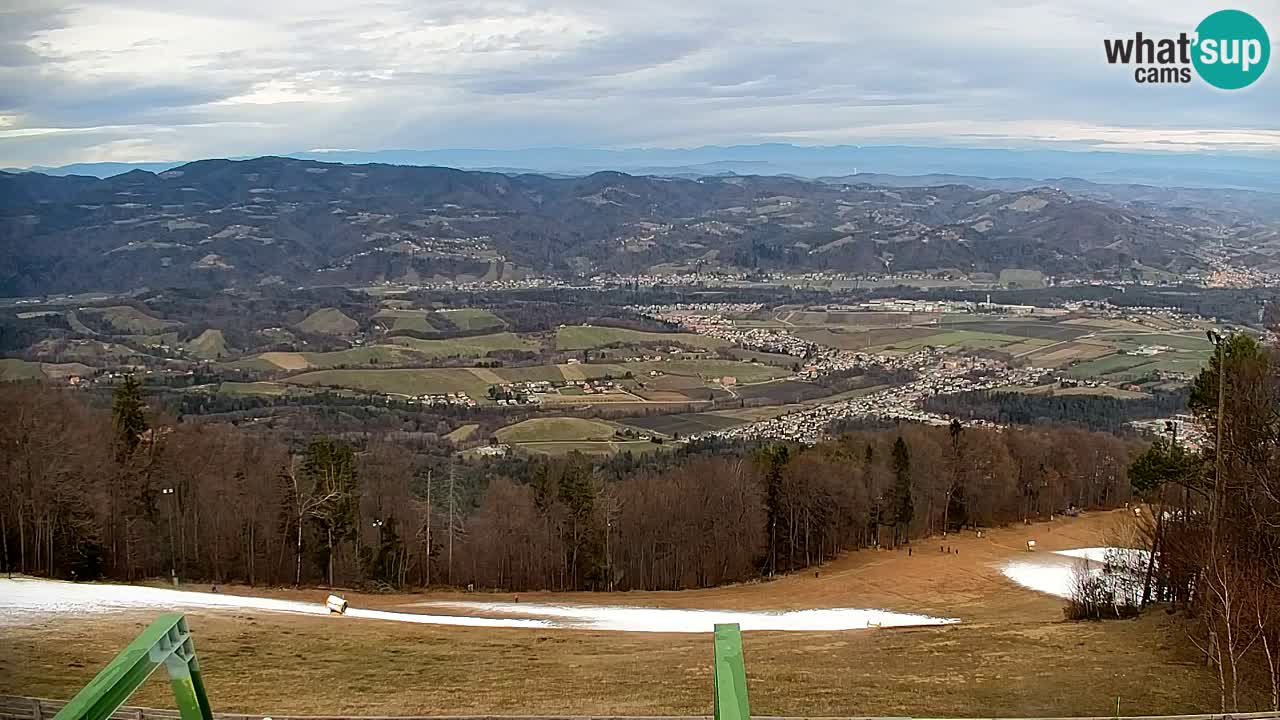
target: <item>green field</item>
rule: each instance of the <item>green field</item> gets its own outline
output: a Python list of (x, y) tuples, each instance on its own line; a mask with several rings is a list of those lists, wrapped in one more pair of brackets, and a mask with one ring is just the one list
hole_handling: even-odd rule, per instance
[(83, 312), (100, 314), (101, 318), (119, 332), (127, 334), (156, 334), (180, 327), (180, 323), (157, 318), (130, 306), (117, 306), (104, 308), (85, 308)]
[(551, 365), (502, 368), (493, 368), (493, 373), (510, 383), (546, 381), (551, 382), (563, 382), (565, 377), (561, 366)]
[(466, 308), (462, 309), (439, 310), (439, 314), (461, 330), (468, 331), (505, 328), (507, 324), (490, 311), (484, 309)]
[(466, 392), (471, 398), (479, 400), (485, 398), (491, 384), (465, 368), (430, 368), (426, 369), (396, 369), (374, 370), (363, 369), (325, 370), (304, 373), (287, 379), (288, 383), (297, 385), (342, 387), (371, 392), (407, 396)]
[[(285, 370), (307, 370), (385, 366), (392, 367), (426, 366), (442, 358), (455, 357), (481, 357), (498, 350), (537, 350), (541, 345), (535, 340), (527, 339), (509, 332), (474, 337), (434, 340), (425, 340), (408, 337), (392, 337), (388, 344), (369, 345), (328, 352), (270, 352), (233, 363), (231, 367), (266, 371)], [(539, 379), (562, 379), (557, 375)]]
[(46, 378), (39, 363), (30, 362), (19, 359), (5, 358), (0, 358), (0, 381), (35, 380)]
[(498, 429), (494, 434), (500, 442), (509, 443), (593, 441), (603, 441), (613, 439), (617, 430), (616, 426), (602, 421), (570, 417), (550, 417), (548, 418), (534, 418)]
[(465, 442), (473, 436), (479, 428), (479, 424), (465, 424), (445, 435), (445, 438), (456, 444), (457, 443)]
[(323, 308), (312, 313), (295, 327), (306, 333), (321, 335), (335, 335), (340, 336), (354, 334), (359, 327), (357, 322), (336, 308)]
[(842, 328), (812, 328), (800, 330), (794, 333), (797, 337), (826, 346), (847, 350), (858, 351), (927, 337), (938, 334), (937, 326), (894, 328), (883, 328), (867, 330), (846, 330)]
[(292, 387), (283, 383), (263, 382), (224, 382), (217, 386), (217, 392), (221, 394), (277, 397), (285, 395), (291, 392), (298, 392), (302, 389)]
[(731, 344), (726, 341), (711, 337), (687, 333), (657, 333), (610, 327), (588, 326), (568, 326), (557, 330), (556, 336), (556, 349), (564, 351), (581, 350), (603, 347), (614, 344), (653, 344), (658, 343), (677, 344), (707, 349), (721, 347)]
[(229, 353), (228, 347), (223, 332), (217, 329), (208, 329), (186, 344), (187, 350), (198, 358), (208, 360), (218, 360)]
[(887, 346), (899, 350), (914, 350), (928, 346), (973, 349), (998, 349), (1006, 346), (1019, 345), (1021, 350), (1052, 344), (1050, 340), (1031, 338), (1005, 334), (964, 330), (949, 330), (922, 337), (914, 338), (895, 342)]
[(1091, 332), (1090, 328), (1053, 322), (1030, 320), (1016, 320), (1000, 321), (980, 320), (962, 325), (964, 330), (1014, 336), (1020, 338), (1043, 339), (1057, 341), (1073, 340)]
[[(641, 378), (648, 376), (650, 371), (657, 371), (665, 374), (698, 378), (717, 383), (725, 376), (735, 377), (739, 383), (755, 383), (785, 377), (793, 374), (787, 369), (765, 364), (712, 359), (677, 359), (673, 360), (625, 363), (621, 364), (622, 368)], [(581, 367), (596, 367), (591, 364)]]
[(642, 454), (660, 451), (666, 446), (645, 440), (613, 440), (609, 441), (561, 441), (526, 443), (515, 446), (526, 452), (537, 454), (557, 456), (577, 452), (592, 456), (607, 455), (623, 452)]
[(428, 316), (428, 311), (417, 309), (394, 309), (389, 308), (381, 310), (373, 316), (373, 320), (384, 322), (390, 331), (411, 331), (423, 333), (435, 332), (436, 328), (429, 323)]
[(1212, 345), (1203, 334), (1194, 334), (1152, 333), (1154, 334), (1122, 334), (1101, 336), (1104, 341), (1126, 350), (1132, 350), (1142, 346), (1166, 346), (1180, 351), (1201, 352), (1207, 355), (1212, 349)]
[(1071, 376), (1085, 378), (1100, 377), (1149, 363), (1152, 358), (1145, 356), (1138, 356), (1118, 354), (1112, 354), (1071, 366), (1068, 371)]
[(409, 337), (394, 337), (390, 342), (429, 357), (445, 357), (456, 356), (479, 357), (498, 350), (538, 350), (542, 344), (536, 340), (507, 332), (500, 332), (487, 335), (437, 340), (426, 340)]

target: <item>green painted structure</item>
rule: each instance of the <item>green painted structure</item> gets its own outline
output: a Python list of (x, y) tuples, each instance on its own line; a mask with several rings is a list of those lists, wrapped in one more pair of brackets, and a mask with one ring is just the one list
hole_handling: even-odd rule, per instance
[(107, 720), (152, 673), (163, 664), (166, 668), (182, 720), (213, 720), (212, 712), (206, 696), (194, 647), (185, 617), (179, 613), (163, 614), (122, 651), (100, 672), (55, 716), (53, 720)]
[(750, 712), (747, 689), (740, 628), (738, 624), (716, 624), (714, 630), (714, 646), (715, 650), (714, 667), (714, 720), (749, 720)]

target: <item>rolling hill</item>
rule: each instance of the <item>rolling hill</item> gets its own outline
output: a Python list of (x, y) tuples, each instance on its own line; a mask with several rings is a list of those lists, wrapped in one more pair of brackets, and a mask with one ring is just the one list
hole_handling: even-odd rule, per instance
[(1257, 238), (1257, 229), (1247, 223), (1227, 233), (1217, 221), (1195, 212), (1148, 212), (1143, 207), (1072, 194), (1048, 187), (1012, 190), (981, 189), (955, 184), (926, 187), (879, 187), (862, 183), (820, 182), (777, 176), (734, 176), (691, 179), (639, 176), (610, 172), (567, 178), (385, 165), (347, 165), (274, 157), (240, 161), (205, 160), (154, 173), (139, 169), (105, 179), (0, 172), (0, 295), (14, 296), (149, 287), (249, 287), (267, 284), (334, 284), (382, 281), (477, 280), (605, 272), (633, 273), (656, 268), (865, 272), (954, 269), (964, 272), (1027, 268), (1054, 274), (1121, 272), (1148, 267), (1177, 273), (1204, 266), (1200, 250), (1226, 233)]

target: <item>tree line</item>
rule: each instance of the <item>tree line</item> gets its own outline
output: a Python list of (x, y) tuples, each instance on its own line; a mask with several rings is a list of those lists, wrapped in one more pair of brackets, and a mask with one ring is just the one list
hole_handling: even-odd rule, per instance
[(1147, 398), (1121, 398), (1108, 395), (1047, 393), (1041, 394), (1001, 391), (971, 391), (957, 394), (932, 396), (924, 400), (924, 409), (964, 419), (982, 419), (1003, 424), (1069, 424), (1100, 431), (1121, 432), (1128, 422), (1140, 419), (1166, 417), (1186, 410), (1187, 396), (1185, 392), (1154, 392)]
[(135, 580), (173, 574), (187, 580), (280, 585), (314, 583), (398, 588), (439, 584), (511, 589), (673, 589), (710, 586), (819, 565), (847, 549), (901, 543), (949, 528), (1000, 524), (1076, 506), (1112, 506), (1130, 499), (1125, 468), (1135, 451), (1134, 443), (1109, 435), (1064, 428), (988, 430), (915, 426), (853, 432), (811, 448), (783, 444), (685, 449), (642, 461), (620, 457), (596, 462), (577, 453), (558, 458), (506, 459), (482, 465), (457, 460), (388, 432), (355, 437), (292, 437), (215, 422), (181, 420), (147, 407), (136, 381), (118, 386), (111, 408), (90, 406), (83, 394), (31, 384), (0, 387), (0, 559), (7, 570), (76, 579)]
[(1197, 450), (1191, 449), (1177, 436), (1175, 427), (1137, 458), (1129, 471), (1135, 491), (1153, 507), (1144, 529), (1151, 555), (1143, 572), (1142, 604), (1165, 602), (1187, 614), (1191, 636), (1217, 677), (1223, 712), (1258, 703), (1280, 711), (1280, 355), (1242, 334), (1220, 340), (1219, 350), (1192, 383), (1189, 406), (1207, 441)]

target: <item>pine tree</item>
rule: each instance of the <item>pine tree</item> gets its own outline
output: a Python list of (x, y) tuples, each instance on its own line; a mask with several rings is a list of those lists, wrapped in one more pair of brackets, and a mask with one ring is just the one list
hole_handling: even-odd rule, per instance
[(896, 528), (895, 535), (904, 535), (914, 516), (914, 508), (912, 496), (912, 485), (909, 450), (903, 438), (899, 436), (895, 441), (892, 450), (892, 463), (895, 481), (894, 492), (894, 516)]
[(114, 393), (112, 410), (116, 457), (118, 463), (123, 464), (136, 449), (148, 428), (145, 417), (146, 408), (141, 395), (141, 385), (133, 375), (128, 375)]
[(334, 556), (336, 546), (353, 535), (355, 530), (358, 495), (354, 465), (354, 453), (350, 447), (340, 442), (327, 438), (320, 438), (312, 441), (307, 450), (303, 465), (303, 475), (312, 485), (310, 501), (312, 508), (309, 513), (316, 521), (325, 535), (327, 543), (327, 577), (330, 587), (334, 582)]

